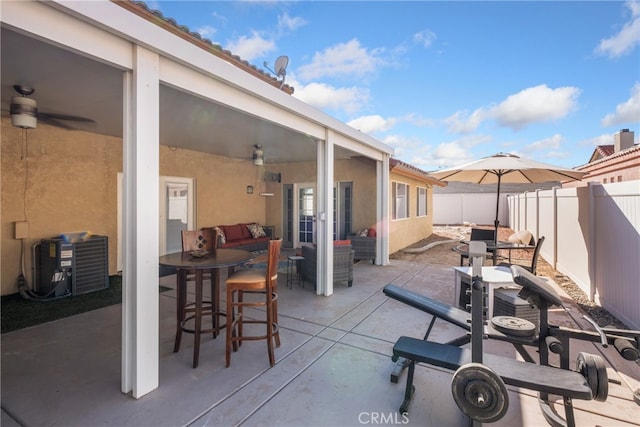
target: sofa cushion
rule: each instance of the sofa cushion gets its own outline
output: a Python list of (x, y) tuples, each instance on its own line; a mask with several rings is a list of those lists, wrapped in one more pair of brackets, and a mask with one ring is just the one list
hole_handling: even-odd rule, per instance
[(334, 246), (342, 246), (351, 245), (351, 240), (338, 240), (334, 241)]
[(253, 238), (250, 231), (248, 227), (254, 223), (241, 223), (242, 234), (242, 238), (244, 239), (248, 239)]
[(238, 224), (233, 225), (225, 225), (221, 227), (224, 231), (226, 238), (227, 243), (232, 241), (243, 240), (243, 235), (242, 230), (245, 226)]
[(246, 227), (248, 228), (250, 232), (252, 237), (255, 239), (262, 237), (266, 237), (267, 235), (264, 230), (262, 226), (260, 224), (254, 223), (256, 224), (250, 224)]

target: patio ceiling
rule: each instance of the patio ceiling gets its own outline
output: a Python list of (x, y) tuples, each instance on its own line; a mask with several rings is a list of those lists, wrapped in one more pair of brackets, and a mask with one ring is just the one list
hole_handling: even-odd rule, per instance
[[(12, 86), (18, 84), (35, 88), (35, 93), (30, 97), (36, 100), (39, 112), (73, 115), (92, 119), (96, 123), (88, 123), (68, 121), (63, 122), (74, 129), (121, 137), (123, 122), (122, 71), (110, 66), (23, 34), (3, 26), (1, 30), (1, 94), (2, 116), (8, 116), (11, 97), (17, 95)], [(266, 163), (305, 161), (316, 159), (316, 145), (312, 139), (300, 133), (171, 87), (160, 85), (160, 144), (236, 158), (251, 159), (254, 144), (263, 144)], [(357, 154), (341, 147), (335, 146), (335, 159), (348, 158)]]

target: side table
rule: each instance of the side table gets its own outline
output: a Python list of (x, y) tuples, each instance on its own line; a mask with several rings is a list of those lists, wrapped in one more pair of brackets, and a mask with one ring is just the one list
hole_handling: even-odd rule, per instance
[(290, 255), (286, 258), (288, 259), (287, 268), (287, 285), (291, 290), (293, 286), (293, 269), (295, 264), (295, 268), (297, 277), (298, 285), (302, 284), (301, 272), (301, 268), (300, 264), (304, 257), (295, 255)]

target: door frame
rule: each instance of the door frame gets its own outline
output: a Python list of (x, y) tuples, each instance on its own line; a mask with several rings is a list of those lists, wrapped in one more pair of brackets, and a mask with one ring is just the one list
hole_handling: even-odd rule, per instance
[[(187, 185), (187, 229), (194, 229), (196, 222), (196, 207), (195, 192), (196, 180), (193, 178), (166, 176), (160, 176), (159, 185), (159, 216), (159, 247), (160, 255), (164, 255), (166, 250), (166, 212), (167, 208), (166, 187), (167, 182), (175, 182)], [(122, 185), (123, 183), (123, 173), (118, 171), (117, 178), (117, 271), (122, 271), (123, 262), (122, 255), (122, 243), (123, 237), (122, 233), (123, 191)]]
[[(314, 182), (305, 182), (301, 183), (293, 183), (293, 217), (293, 234), (292, 239), (294, 248), (298, 248), (303, 246), (312, 246), (316, 241), (316, 227), (315, 227), (317, 212), (317, 184)], [(299, 190), (302, 188), (309, 188), (309, 187), (313, 188), (313, 218), (314, 225), (312, 243), (300, 242), (299, 236), (300, 230), (299, 223), (300, 225), (300, 207)]]

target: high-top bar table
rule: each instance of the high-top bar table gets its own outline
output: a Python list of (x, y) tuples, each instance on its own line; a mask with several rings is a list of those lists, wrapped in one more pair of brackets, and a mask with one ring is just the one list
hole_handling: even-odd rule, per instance
[[(177, 328), (174, 349), (174, 353), (179, 350), (182, 332), (194, 333), (194, 345), (193, 368), (197, 367), (199, 362), (200, 334), (210, 332), (216, 337), (221, 327), (219, 323), (219, 316), (226, 316), (220, 310), (220, 268), (228, 267), (232, 268), (253, 258), (253, 254), (247, 250), (227, 249), (217, 249), (204, 254), (194, 255), (190, 252), (181, 252), (164, 255), (159, 258), (159, 265), (167, 267), (177, 268)], [(195, 302), (187, 304), (187, 273), (195, 275)], [(211, 275), (211, 301), (203, 301), (203, 274), (208, 271)], [(202, 315), (212, 315), (212, 329), (202, 330)], [(194, 329), (185, 328), (185, 322), (194, 319)], [(187, 318), (187, 313), (194, 313)]]

